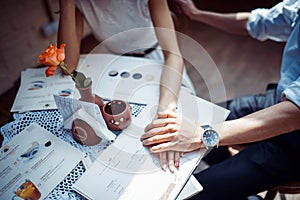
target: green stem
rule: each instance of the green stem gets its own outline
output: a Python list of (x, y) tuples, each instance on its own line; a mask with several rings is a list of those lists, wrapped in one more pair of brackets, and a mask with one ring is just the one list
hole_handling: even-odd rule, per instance
[(59, 66), (67, 75), (71, 76), (72, 80), (76, 83), (78, 83), (78, 82), (74, 75), (71, 73), (70, 72), (67, 67), (65, 63), (62, 61), (59, 65)]

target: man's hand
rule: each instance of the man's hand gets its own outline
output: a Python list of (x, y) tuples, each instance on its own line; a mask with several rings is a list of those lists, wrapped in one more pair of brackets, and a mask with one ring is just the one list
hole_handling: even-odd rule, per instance
[(198, 9), (197, 8), (193, 2), (192, 0), (176, 0), (177, 4), (178, 3), (185, 14), (186, 15), (191, 19), (193, 19), (193, 16), (197, 13)]

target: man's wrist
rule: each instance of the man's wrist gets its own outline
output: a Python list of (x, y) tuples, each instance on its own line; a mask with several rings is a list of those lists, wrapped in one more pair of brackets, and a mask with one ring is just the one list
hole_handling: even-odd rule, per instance
[(218, 132), (213, 129), (211, 125), (204, 124), (200, 124), (200, 130), (198, 131), (201, 131), (201, 140), (204, 145), (207, 149), (215, 147), (218, 147), (219, 142), (220, 138)]

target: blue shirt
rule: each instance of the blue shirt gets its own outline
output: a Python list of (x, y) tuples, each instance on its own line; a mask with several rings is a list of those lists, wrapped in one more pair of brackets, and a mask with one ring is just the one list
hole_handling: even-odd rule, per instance
[(277, 89), (277, 100), (279, 103), (284, 95), (288, 99), (293, 102), (300, 108), (300, 0), (285, 0), (270, 9), (264, 9), (260, 8), (252, 11), (249, 17), (247, 25), (247, 29), (250, 35), (255, 38), (262, 41), (268, 39), (280, 42), (286, 42), (282, 57), (281, 70), (280, 78)]

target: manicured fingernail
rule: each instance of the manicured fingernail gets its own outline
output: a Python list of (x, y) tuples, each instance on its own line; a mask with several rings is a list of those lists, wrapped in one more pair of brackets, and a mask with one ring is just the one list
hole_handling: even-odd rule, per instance
[(180, 164), (179, 160), (178, 162), (177, 160), (174, 164), (176, 168), (179, 168)]
[(169, 169), (171, 173), (174, 173), (175, 169), (173, 165), (168, 167), (170, 168)]

